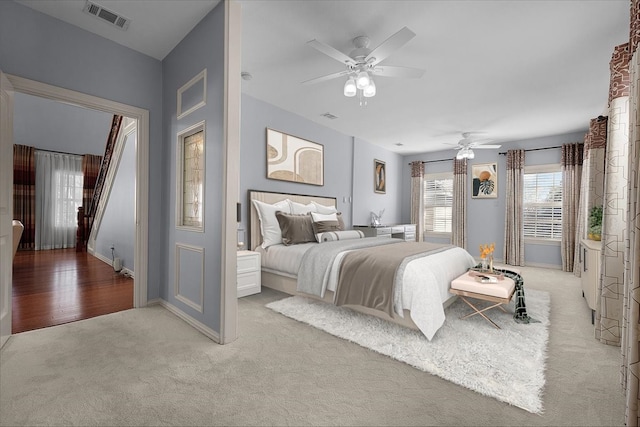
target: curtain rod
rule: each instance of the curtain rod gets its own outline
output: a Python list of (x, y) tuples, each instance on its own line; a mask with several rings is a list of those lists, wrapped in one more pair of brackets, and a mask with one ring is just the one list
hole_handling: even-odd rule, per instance
[[(440, 162), (447, 161), (453, 161), (453, 159), (440, 159), (438, 160), (422, 161), (423, 164), (430, 163)], [(411, 162), (407, 164), (410, 165), (411, 165)]]
[[(547, 147), (530, 149), (526, 149), (524, 150), (525, 152), (532, 151), (546, 150), (551, 149), (555, 149), (562, 148), (562, 146), (555, 146), (551, 147)], [(505, 155), (508, 153), (506, 152), (500, 152), (497, 154), (501, 155)]]
[(79, 156), (83, 156), (86, 154), (81, 154), (66, 152), (59, 151), (55, 150), (43, 149), (34, 147), (34, 151), (41, 151), (53, 153), (69, 155)]

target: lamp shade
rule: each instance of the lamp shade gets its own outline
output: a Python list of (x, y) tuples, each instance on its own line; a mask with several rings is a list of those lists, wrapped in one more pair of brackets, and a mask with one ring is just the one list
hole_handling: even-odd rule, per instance
[(376, 87), (374, 82), (371, 78), (368, 86), (364, 88), (363, 93), (364, 97), (372, 97), (376, 95)]
[(467, 152), (467, 158), (470, 159), (474, 159), (475, 156), (474, 152), (470, 149), (468, 149)]
[(368, 73), (365, 71), (361, 71), (357, 76), (356, 80), (356, 84), (357, 88), (362, 90), (369, 86), (370, 80)]
[(345, 83), (344, 88), (344, 96), (348, 97), (352, 97), (356, 95), (357, 91), (356, 83), (354, 77), (350, 77)]

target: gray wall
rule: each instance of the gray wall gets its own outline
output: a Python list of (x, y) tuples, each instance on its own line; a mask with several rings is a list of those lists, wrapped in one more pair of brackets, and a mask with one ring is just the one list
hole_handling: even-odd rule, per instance
[(14, 143), (46, 150), (70, 153), (82, 155), (86, 154), (103, 155), (107, 139), (109, 135), (111, 122), (113, 115), (108, 113), (74, 106), (47, 99), (24, 94), (16, 93), (14, 99)]
[[(471, 186), (470, 166), (474, 164), (498, 162), (498, 199), (473, 199), (469, 190), (467, 196), (467, 206), (468, 250), (473, 256), (479, 257), (479, 244), (495, 242), (496, 246), (494, 255), (496, 260), (502, 260), (504, 256), (504, 235), (506, 180), (506, 156), (497, 154), (508, 149), (530, 149), (560, 146), (565, 143), (582, 142), (586, 131), (506, 143), (498, 150), (474, 150), (475, 158), (469, 162), (468, 180)], [(538, 266), (561, 267), (562, 263), (559, 245), (525, 243), (525, 264), (532, 266)], [(402, 163), (403, 169), (402, 216), (406, 222), (410, 217), (410, 171), (408, 163), (415, 160), (431, 160), (452, 158), (456, 152), (452, 150), (419, 155), (405, 156)], [(561, 163), (561, 150), (558, 148), (538, 151), (530, 151), (525, 153), (525, 165), (557, 164)], [(447, 171), (451, 171), (453, 167), (452, 161), (425, 164), (425, 173), (433, 173)]]
[[(224, 39), (224, 3), (221, 2), (185, 37), (163, 61), (163, 98), (165, 174), (162, 179), (162, 187), (167, 189), (163, 208), (167, 213), (168, 220), (163, 233), (167, 235), (167, 254), (161, 270), (164, 278), (161, 297), (192, 317), (215, 331), (220, 331), (220, 306), (222, 223), (222, 211), (225, 198), (223, 190), (223, 153)], [(175, 213), (177, 134), (206, 119), (205, 138), (204, 232), (177, 230)], [(207, 69), (207, 94), (206, 105), (178, 120), (176, 110), (177, 90), (205, 68)], [(176, 279), (180, 288), (180, 294), (197, 305), (203, 305), (202, 313), (175, 297), (174, 284)], [(184, 244), (200, 249), (204, 249), (204, 253), (188, 250), (180, 253), (180, 269), (176, 264), (176, 244)], [(201, 270), (204, 269), (204, 283), (201, 282)]]
[[(247, 194), (248, 189), (310, 195), (337, 197), (338, 208), (343, 214), (345, 224), (351, 225), (351, 204), (348, 200), (352, 195), (353, 138), (247, 95), (242, 95), (241, 118), (241, 161), (240, 194), (243, 205), (242, 216), (242, 225), (247, 231), (247, 215), (248, 211)], [(270, 179), (266, 179), (266, 128), (270, 128), (324, 145), (324, 186), (317, 186)]]
[[(403, 222), (401, 212), (402, 182), (401, 178), (402, 168), (402, 156), (355, 137), (353, 168), (353, 224), (358, 225), (369, 225), (372, 211), (377, 214), (384, 209), (382, 224), (395, 224)], [(374, 160), (379, 160), (385, 162), (386, 172), (386, 193), (374, 193)]]
[(168, 190), (163, 185), (162, 177), (164, 172), (162, 153), (162, 67), (159, 61), (71, 25), (10, 1), (0, 1), (0, 67), (4, 72), (149, 110), (150, 115), (149, 202), (149, 243), (148, 299), (159, 297), (160, 284), (167, 280), (161, 268), (165, 265), (165, 238), (166, 210), (162, 203)]
[(94, 251), (108, 259), (112, 258), (111, 246), (115, 247), (114, 256), (122, 259), (122, 267), (134, 272), (135, 234), (135, 186), (131, 184), (136, 181), (135, 153), (136, 139), (136, 133), (133, 132), (126, 136), (122, 155), (117, 165), (118, 169), (109, 194), (95, 243)]

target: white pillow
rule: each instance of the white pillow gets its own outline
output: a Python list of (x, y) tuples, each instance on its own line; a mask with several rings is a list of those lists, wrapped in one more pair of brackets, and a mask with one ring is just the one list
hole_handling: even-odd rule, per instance
[(319, 213), (324, 214), (336, 213), (337, 209), (335, 207), (322, 205), (312, 201), (311, 203), (316, 207), (316, 211)]
[(292, 201), (289, 200), (292, 215), (293, 214), (306, 214), (310, 212), (317, 212), (316, 206), (312, 203), (310, 203), (306, 205)]
[(261, 245), (262, 248), (277, 244), (282, 244), (281, 230), (275, 214), (277, 210), (287, 213), (292, 213), (288, 199), (286, 199), (273, 204), (268, 204), (257, 200), (253, 200), (260, 222), (260, 227), (263, 241)]
[(338, 221), (336, 212), (329, 213), (323, 214), (324, 213), (311, 212), (311, 217), (312, 215), (313, 222), (330, 221)]

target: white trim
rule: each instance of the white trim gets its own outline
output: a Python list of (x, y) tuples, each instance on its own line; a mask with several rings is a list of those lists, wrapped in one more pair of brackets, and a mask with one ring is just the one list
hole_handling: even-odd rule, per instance
[(527, 267), (533, 267), (551, 269), (562, 270), (562, 265), (550, 264), (540, 263), (536, 263), (526, 262), (525, 265)]
[(193, 318), (175, 306), (168, 302), (162, 299), (154, 299), (153, 302), (154, 304), (158, 304), (166, 309), (193, 327), (216, 343), (220, 343), (220, 337), (218, 333), (202, 323)]
[(241, 126), (240, 109), (241, 98), (242, 30), (242, 10), (239, 2), (231, 0), (224, 0), (224, 86), (223, 108), (224, 112), (223, 131), (223, 220), (221, 246), (222, 260), (221, 264), (220, 327), (220, 343), (225, 344), (234, 341), (237, 337), (238, 310), (237, 293), (237, 234), (236, 207), (239, 200), (240, 154), (240, 130)]
[(527, 174), (547, 173), (562, 172), (562, 166), (559, 162), (554, 164), (550, 164), (532, 165), (526, 166), (525, 164), (524, 173)]
[(175, 205), (176, 229), (180, 230), (204, 233), (205, 229), (205, 215), (204, 211), (205, 205), (205, 197), (201, 200), (202, 223), (201, 227), (193, 226), (188, 226), (182, 225), (183, 219), (183, 195), (184, 157), (184, 140), (185, 138), (201, 131), (203, 135), (203, 149), (202, 156), (204, 164), (202, 180), (203, 182), (202, 194), (205, 195), (207, 165), (206, 164), (206, 121), (201, 121), (178, 133), (177, 132), (176, 155), (176, 190)]
[(446, 171), (448, 172), (430, 173), (425, 173), (423, 177), (424, 180), (448, 179), (453, 179), (454, 177), (454, 172), (452, 171)]
[[(207, 93), (207, 69), (205, 68), (181, 87), (177, 91), (177, 118), (178, 120), (186, 116), (192, 112), (206, 105)], [(203, 80), (203, 86), (202, 101), (191, 107), (187, 111), (182, 112), (182, 94), (187, 90), (196, 84), (199, 80)]]
[[(113, 260), (99, 253), (94, 253), (92, 255), (110, 266), (113, 268)], [(135, 281), (134, 272), (129, 269), (125, 267), (124, 267), (118, 272), (121, 274), (126, 275), (134, 279)], [(147, 302), (147, 306), (149, 304), (148, 300)]]
[[(174, 270), (175, 274), (174, 281), (174, 297), (178, 300), (201, 313), (203, 313), (204, 287), (204, 283), (205, 271), (204, 267), (205, 263), (205, 248), (179, 243), (175, 243), (175, 261)], [(196, 302), (188, 298), (180, 293), (180, 250), (195, 252), (200, 254), (200, 290), (199, 294), (200, 298), (200, 303)]]
[(528, 237), (524, 237), (524, 243), (527, 244), (531, 245), (554, 246), (561, 246), (561, 239), (552, 239)]
[(134, 282), (134, 307), (143, 307), (147, 304), (148, 282), (148, 244), (149, 156), (149, 111), (144, 109), (71, 90), (58, 87), (13, 75), (7, 75), (16, 92), (32, 95), (114, 114), (122, 115), (137, 120), (136, 169), (136, 214), (135, 218), (136, 228), (136, 240), (134, 262), (134, 268), (136, 275)]

